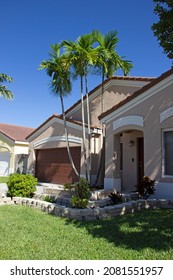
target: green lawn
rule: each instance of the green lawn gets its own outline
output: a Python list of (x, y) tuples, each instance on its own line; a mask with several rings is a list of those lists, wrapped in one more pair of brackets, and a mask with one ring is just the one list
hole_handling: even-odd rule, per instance
[(6, 205), (0, 207), (0, 259), (43, 259), (59, 259), (57, 260), (66, 259), (91, 259), (125, 259), (123, 260), (132, 259), (173, 259), (173, 210), (144, 210), (137, 213), (105, 220), (101, 220), (89, 222), (83, 221), (82, 222), (55, 217), (34, 209), (21, 206)]

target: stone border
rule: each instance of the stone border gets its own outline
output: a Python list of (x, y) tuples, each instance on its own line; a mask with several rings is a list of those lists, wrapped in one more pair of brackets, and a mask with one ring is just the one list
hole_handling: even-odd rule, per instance
[(4, 205), (5, 204), (14, 204), (14, 201), (10, 198), (12, 197), (7, 197), (3, 194), (0, 194), (0, 206)]
[(147, 200), (141, 199), (133, 201), (125, 202), (121, 204), (109, 206), (94, 208), (90, 208), (82, 209), (72, 208), (43, 201), (29, 198), (14, 197), (12, 201), (8, 200), (14, 203), (14, 204), (18, 204), (31, 207), (45, 212), (49, 214), (52, 214), (56, 216), (67, 218), (79, 220), (95, 220), (108, 218), (126, 214), (133, 213), (142, 209), (161, 209), (159, 208), (173, 209), (173, 200), (161, 199), (149, 199)]

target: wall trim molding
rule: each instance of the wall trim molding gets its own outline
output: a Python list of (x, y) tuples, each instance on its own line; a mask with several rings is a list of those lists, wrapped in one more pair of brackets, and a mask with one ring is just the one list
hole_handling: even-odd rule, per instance
[(173, 116), (173, 107), (170, 107), (160, 113), (160, 122), (161, 124), (164, 120), (168, 119), (168, 118)]
[(144, 126), (144, 118), (143, 116), (139, 116), (131, 115), (133, 116), (129, 116), (123, 117), (118, 119), (113, 122), (113, 131), (117, 130), (117, 129), (122, 127), (125, 126), (132, 125), (136, 125), (142, 127)]
[[(48, 137), (41, 140), (35, 143), (33, 146), (35, 148), (41, 145), (51, 142), (56, 142), (54, 141), (61, 142), (66, 142), (66, 137), (64, 136), (51, 136), (53, 137)], [(69, 137), (68, 136), (69, 142), (73, 143), (80, 144), (82, 143), (82, 139), (78, 137)]]

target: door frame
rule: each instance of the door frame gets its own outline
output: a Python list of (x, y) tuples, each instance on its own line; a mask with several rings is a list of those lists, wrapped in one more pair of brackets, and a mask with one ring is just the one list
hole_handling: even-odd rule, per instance
[(138, 137), (137, 140), (137, 180), (138, 184), (140, 183), (144, 175), (144, 138), (142, 137)]

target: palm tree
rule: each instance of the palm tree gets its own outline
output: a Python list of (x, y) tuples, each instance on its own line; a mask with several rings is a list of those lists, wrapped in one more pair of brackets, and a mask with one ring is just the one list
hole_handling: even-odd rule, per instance
[(117, 42), (118, 44), (117, 32), (115, 31), (108, 31), (105, 35), (101, 33), (101, 32), (97, 30), (92, 30), (92, 35), (96, 43), (98, 44), (97, 49), (98, 54), (97, 58), (96, 67), (100, 70), (102, 79), (101, 84), (102, 82), (102, 95), (101, 108), (102, 112), (104, 111), (103, 104), (104, 81), (104, 80), (109, 77), (113, 76), (116, 71), (120, 69), (123, 70), (125, 76), (126, 75), (131, 71), (132, 65), (131, 61), (125, 60), (117, 54), (116, 50)]
[[(132, 65), (131, 61), (125, 60), (117, 54), (116, 50), (116, 46), (118, 42), (117, 33), (116, 31), (110, 31), (105, 35), (100, 32), (101, 31), (94, 30), (93, 32), (92, 30), (92, 35), (95, 41), (95, 43), (99, 46), (95, 47), (97, 48), (98, 55), (97, 58), (96, 67), (100, 70), (102, 79), (101, 84), (102, 84), (101, 95), (101, 112), (105, 111), (104, 110), (103, 98), (104, 88), (104, 83), (105, 79), (111, 77), (116, 71), (120, 69), (123, 70), (125, 76), (126, 75), (128, 74), (132, 67)], [(97, 183), (100, 175), (101, 169), (104, 169), (104, 155), (105, 139), (103, 135), (104, 135), (104, 128), (102, 125), (102, 142), (101, 153), (101, 157), (95, 182), (96, 185)]]
[(48, 60), (43, 60), (41, 64), (40, 65), (40, 70), (44, 69), (48, 75), (52, 78), (50, 86), (53, 94), (60, 97), (63, 118), (64, 124), (64, 130), (66, 139), (68, 156), (73, 169), (76, 175), (79, 177), (79, 174), (75, 166), (71, 153), (69, 143), (67, 126), (65, 113), (63, 97), (69, 95), (71, 91), (72, 87), (70, 79), (70, 74), (69, 67), (66, 56), (63, 53), (62, 56), (60, 51), (61, 47), (61, 44), (60, 44), (51, 45), (50, 59)]
[[(94, 39), (92, 35), (90, 34), (83, 34), (85, 35), (79, 37), (76, 42), (68, 41), (63, 41), (63, 45), (65, 48), (74, 70), (75, 75), (73, 76), (79, 76), (80, 78), (81, 92), (81, 107), (82, 113), (83, 135), (83, 140), (84, 156), (85, 168), (86, 178), (91, 182), (91, 162), (90, 139), (91, 135), (90, 128), (91, 124), (90, 123), (90, 113), (88, 95), (88, 73), (90, 68), (96, 61), (97, 57), (97, 53), (95, 49), (93, 47)], [(87, 110), (88, 135), (88, 161), (87, 163), (86, 148), (86, 143), (85, 145), (86, 139), (85, 119), (84, 104), (84, 80), (85, 82)]]
[(2, 84), (2, 83), (7, 82), (13, 82), (13, 79), (9, 76), (5, 74), (0, 74), (0, 97), (3, 97), (9, 100), (14, 98), (13, 93), (9, 90), (3, 85)]

